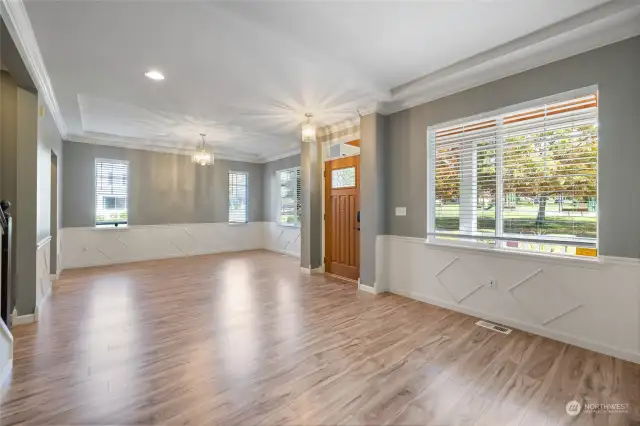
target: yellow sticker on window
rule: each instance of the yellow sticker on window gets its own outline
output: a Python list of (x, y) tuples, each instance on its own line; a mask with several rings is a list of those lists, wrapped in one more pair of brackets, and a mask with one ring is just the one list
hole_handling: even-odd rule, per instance
[(576, 249), (576, 255), (581, 256), (596, 257), (597, 255), (597, 249), (595, 248), (587, 248), (579, 247), (577, 248)]

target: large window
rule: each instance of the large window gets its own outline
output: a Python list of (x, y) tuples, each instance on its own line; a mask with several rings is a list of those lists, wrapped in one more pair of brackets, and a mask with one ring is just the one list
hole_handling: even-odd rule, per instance
[(593, 91), (587, 95), (562, 97), (533, 107), (452, 125), (429, 127), (429, 217), (428, 232), (430, 241), (456, 241), (508, 249), (560, 254), (593, 256), (597, 254), (597, 164), (598, 150), (597, 95)]
[(127, 198), (128, 188), (128, 163), (123, 161), (100, 159), (96, 159), (95, 164), (95, 200), (96, 204), (95, 213), (95, 222), (96, 226), (113, 226), (126, 225), (128, 222), (128, 202)]
[(248, 172), (240, 172), (230, 171), (228, 183), (229, 185), (229, 223), (248, 223)]
[(277, 171), (277, 179), (279, 187), (279, 192), (278, 215), (277, 220), (279, 224), (291, 226), (300, 226), (301, 208), (301, 170), (299, 166), (292, 168)]

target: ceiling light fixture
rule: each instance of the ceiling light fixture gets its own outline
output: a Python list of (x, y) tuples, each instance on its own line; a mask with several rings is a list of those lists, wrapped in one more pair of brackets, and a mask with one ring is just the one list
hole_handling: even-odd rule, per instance
[(207, 152), (205, 144), (205, 138), (206, 134), (201, 133), (200, 135), (202, 139), (202, 144), (200, 150), (193, 154), (191, 158), (191, 161), (198, 164), (202, 166), (207, 166), (213, 164), (214, 160), (214, 156), (212, 152)]
[(307, 122), (302, 125), (302, 142), (316, 142), (316, 126), (311, 123), (311, 118), (314, 116), (310, 113), (306, 113), (305, 115), (307, 118)]
[(158, 71), (152, 70), (151, 70), (147, 72), (146, 71), (145, 76), (153, 80), (160, 81), (165, 79), (164, 75)]

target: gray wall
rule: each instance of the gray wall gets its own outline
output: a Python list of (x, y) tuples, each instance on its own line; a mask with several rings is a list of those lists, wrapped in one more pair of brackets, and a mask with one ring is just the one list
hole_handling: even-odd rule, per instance
[(213, 166), (203, 167), (192, 163), (189, 156), (78, 143), (65, 141), (63, 152), (63, 202), (63, 227), (94, 227), (95, 201), (94, 172), (96, 158), (125, 160), (129, 161), (129, 224), (136, 225), (228, 222), (228, 174), (229, 170), (249, 172), (249, 222), (263, 221), (263, 164), (228, 161), (216, 159)]
[(16, 235), (16, 245), (13, 253), (16, 257), (16, 281), (14, 287), (16, 291), (16, 307), (19, 315), (34, 313), (36, 301), (36, 254), (38, 215), (38, 101), (37, 95), (18, 87), (17, 103), (17, 200), (13, 215), (17, 219), (13, 228)]
[(323, 263), (323, 213), (322, 202), (323, 198), (322, 183), (323, 179), (322, 146), (319, 142), (306, 143), (302, 141), (300, 158), (301, 162), (302, 194), (301, 200), (302, 204), (301, 231), (301, 267), (312, 270), (321, 267)]
[[(61, 227), (62, 201), (62, 187), (61, 183), (63, 142), (57, 127), (48, 109), (42, 96), (39, 96), (39, 104), (45, 114), (38, 119), (38, 181), (37, 208), (38, 212), (37, 233), (38, 242), (51, 235), (52, 239), (50, 245), (50, 259), (51, 273), (58, 273), (58, 231)], [(55, 154), (57, 162), (55, 166), (52, 162)]]
[[(636, 212), (640, 211), (640, 138), (637, 130), (640, 117), (640, 36), (556, 62), (391, 115), (388, 123), (389, 129), (385, 153), (387, 184), (385, 211), (385, 234), (425, 238), (427, 226), (427, 198), (426, 175), (427, 166), (426, 133), (429, 126), (596, 84), (599, 90), (599, 244), (601, 255), (640, 258), (640, 221)], [(407, 217), (396, 217), (393, 210), (397, 206), (407, 206)]]
[[(52, 202), (51, 197), (51, 166), (52, 152), (57, 156), (59, 161), (62, 154), (62, 140), (54, 121), (46, 108), (44, 108), (44, 116), (39, 119), (38, 126), (38, 217), (38, 241), (53, 234), (51, 227), (51, 208), (57, 204)], [(61, 198), (61, 191), (58, 187), (57, 195), (58, 205)], [(44, 107), (44, 99), (39, 99), (40, 105)], [(60, 170), (58, 166), (58, 174)]]
[[(61, 156), (62, 148), (62, 140), (53, 120), (44, 108), (44, 115), (40, 116), (38, 106), (44, 104), (44, 100), (40, 97), (3, 21), (1, 25), (0, 62), (9, 73), (2, 71), (2, 109), (0, 162), (2, 182), (0, 189), (0, 198), (7, 199), (12, 202), (11, 212), (14, 218), (13, 229), (14, 242), (13, 269), (17, 314), (31, 314), (34, 310), (36, 299), (36, 243), (51, 235), (56, 235), (57, 225), (51, 222), (51, 207), (57, 208), (55, 201), (60, 199), (60, 190), (55, 193), (51, 193), (51, 151)], [(52, 253), (55, 253), (56, 241), (52, 241)]]
[[(9, 211), (13, 218), (12, 251), (16, 249), (17, 235), (16, 228), (19, 220), (16, 215), (17, 201), (17, 114), (17, 95), (18, 87), (15, 81), (9, 73), (2, 71), (0, 73), (0, 199), (9, 201), (12, 205)], [(13, 298), (15, 301), (17, 281), (16, 274), (17, 269), (16, 265), (17, 255), (12, 256), (12, 266), (11, 271), (13, 278)]]
[(360, 209), (361, 213), (360, 232), (360, 280), (362, 284), (373, 286), (376, 282), (376, 236), (384, 234), (385, 169), (384, 160), (384, 148), (386, 144), (386, 130), (389, 118), (376, 113), (372, 113), (361, 118), (360, 127), (361, 138), (360, 153)]
[(274, 222), (277, 220), (278, 199), (279, 195), (279, 187), (276, 174), (277, 171), (289, 168), (301, 166), (301, 158), (300, 154), (270, 162), (264, 164), (263, 176), (264, 210), (263, 216), (265, 221)]
[[(18, 87), (15, 81), (9, 73), (2, 71), (0, 75), (0, 141), (0, 199), (11, 201), (13, 209), (8, 210), (13, 214), (17, 198), (17, 189), (16, 185), (17, 175), (17, 93)], [(18, 218), (14, 218), (14, 227), (17, 220)], [(15, 245), (15, 233), (14, 235), (14, 247)]]
[(38, 155), (37, 148), (38, 116), (38, 100), (36, 94), (17, 85), (15, 80), (7, 72), (2, 72), (1, 80), (1, 139), (0, 160), (1, 176), (0, 199), (9, 200), (12, 204), (10, 212), (13, 217), (13, 255), (12, 260), (13, 294), (18, 314), (33, 314), (36, 298), (36, 251), (38, 216)]

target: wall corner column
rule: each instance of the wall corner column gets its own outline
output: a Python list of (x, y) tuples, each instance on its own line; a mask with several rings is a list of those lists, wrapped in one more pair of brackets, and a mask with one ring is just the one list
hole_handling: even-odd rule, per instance
[(301, 252), (300, 261), (301, 267), (310, 271), (323, 267), (323, 217), (322, 196), (323, 165), (322, 142), (315, 142), (301, 142), (301, 161), (302, 195), (301, 240)]
[(361, 144), (360, 149), (360, 212), (361, 217), (360, 228), (360, 284), (379, 288), (384, 287), (380, 277), (376, 276), (376, 241), (378, 235), (384, 235), (384, 215), (385, 183), (384, 152), (387, 118), (379, 113), (372, 113), (361, 118), (360, 125)]

